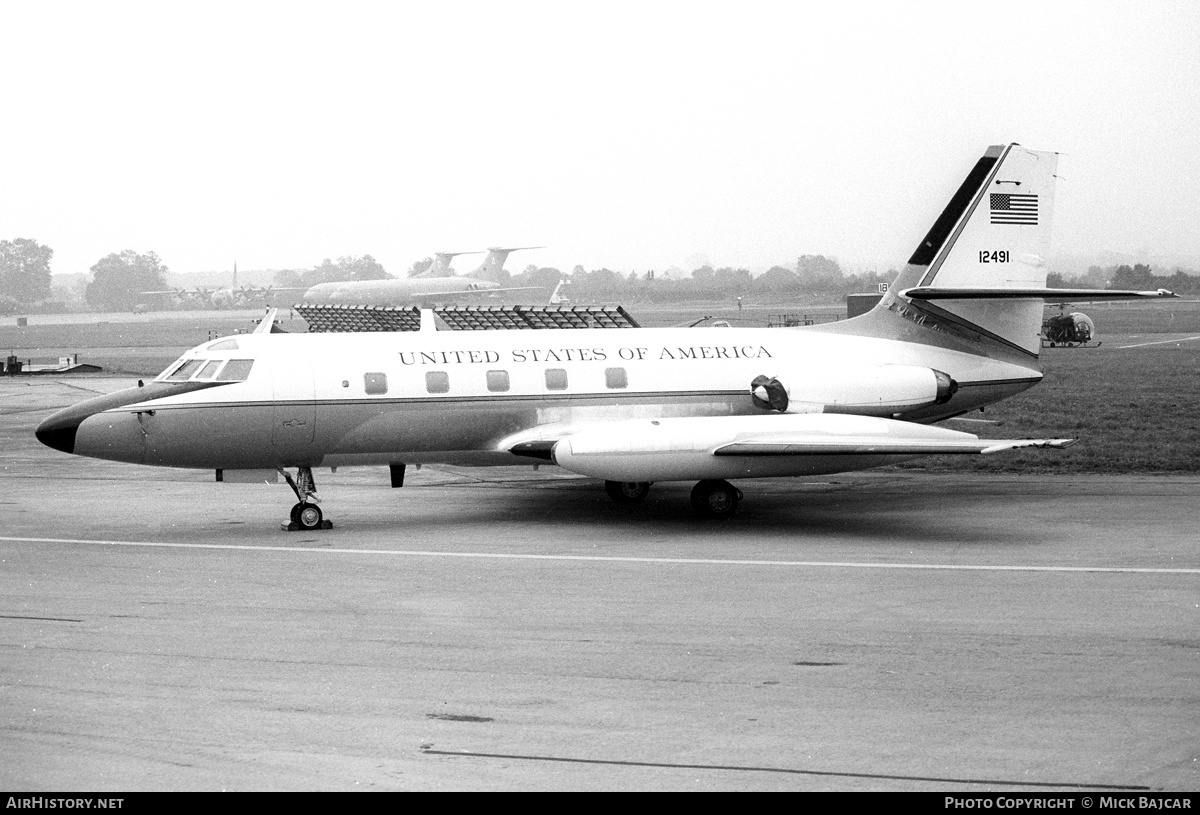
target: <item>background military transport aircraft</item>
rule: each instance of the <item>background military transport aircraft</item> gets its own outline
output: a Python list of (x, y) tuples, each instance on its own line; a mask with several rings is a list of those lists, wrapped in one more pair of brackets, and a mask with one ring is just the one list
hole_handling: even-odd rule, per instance
[(520, 249), (541, 247), (518, 247), (508, 248), (492, 247), (479, 267), (467, 275), (457, 276), (451, 272), (449, 265), (451, 258), (467, 252), (437, 253), (429, 270), (410, 278), (366, 281), (353, 281), (324, 283), (313, 286), (304, 293), (302, 300), (307, 303), (350, 305), (404, 306), (409, 305), (430, 305), (470, 296), (487, 296), (511, 291), (526, 290), (537, 287), (502, 287), (497, 283), (478, 276), (501, 270), (509, 254)]
[(231, 285), (227, 287), (211, 287), (177, 288), (169, 290), (147, 291), (138, 292), (140, 295), (154, 297), (168, 296), (178, 305), (186, 305), (206, 309), (220, 309), (225, 310), (245, 307), (265, 300), (273, 291), (278, 292), (287, 290), (275, 290), (272, 286), (263, 287), (248, 285), (239, 285), (236, 261), (233, 268)]
[(390, 464), (394, 485), (401, 485), (406, 464), (505, 465), (548, 462), (603, 481), (615, 501), (641, 501), (653, 481), (697, 480), (691, 504), (702, 516), (732, 515), (742, 495), (727, 479), (824, 474), (880, 466), (928, 454), (988, 454), (1021, 447), (1065, 447), (1070, 439), (988, 439), (931, 425), (1034, 386), (1043, 377), (1038, 360), (1043, 302), (1172, 296), (1168, 293), (1045, 289), (1057, 155), (1009, 145), (990, 147), (974, 166), (875, 310), (849, 321), (799, 328), (723, 328), (513, 331), (444, 331), (425, 310), (418, 332), (271, 334), (266, 320), (257, 333), (208, 342), (188, 352), (151, 383), (67, 407), (43, 421), (35, 433), (44, 444), (68, 453), (134, 463), (233, 471), (263, 469), (282, 471), (297, 495), (290, 529), (329, 528), (316, 501), (313, 467)]

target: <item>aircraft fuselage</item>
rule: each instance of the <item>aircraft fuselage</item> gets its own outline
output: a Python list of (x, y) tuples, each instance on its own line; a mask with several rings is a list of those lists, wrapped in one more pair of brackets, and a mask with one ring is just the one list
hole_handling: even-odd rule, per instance
[[(808, 405), (799, 412), (856, 413), (927, 423), (993, 402), (1036, 384), (1042, 375), (1032, 368), (964, 351), (908, 342), (824, 333), (814, 329), (739, 329), (735, 328), (503, 331), (434, 331), (352, 334), (255, 334), (228, 338), (193, 348), (152, 383), (70, 407), (45, 422), (38, 434), (48, 444), (79, 455), (160, 466), (221, 469), (245, 469), (437, 462), (479, 466), (534, 463), (509, 451), (530, 433), (543, 438), (581, 426), (635, 419), (772, 415), (751, 398), (751, 381), (760, 375), (775, 376), (791, 383), (794, 403), (810, 384), (847, 372), (902, 366), (944, 372), (958, 384), (948, 401), (902, 409)], [(756, 461), (765, 474), (828, 472), (878, 465), (886, 460), (805, 458)]]

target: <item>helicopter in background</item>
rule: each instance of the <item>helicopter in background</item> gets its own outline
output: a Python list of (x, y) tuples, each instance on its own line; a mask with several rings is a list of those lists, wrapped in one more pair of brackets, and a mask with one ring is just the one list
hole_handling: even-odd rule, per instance
[(1097, 347), (1102, 343), (1095, 340), (1096, 334), (1094, 322), (1089, 316), (1080, 312), (1069, 312), (1065, 310), (1071, 305), (1066, 303), (1057, 303), (1058, 313), (1049, 315), (1043, 322), (1041, 336), (1041, 347), (1061, 347), (1066, 348)]

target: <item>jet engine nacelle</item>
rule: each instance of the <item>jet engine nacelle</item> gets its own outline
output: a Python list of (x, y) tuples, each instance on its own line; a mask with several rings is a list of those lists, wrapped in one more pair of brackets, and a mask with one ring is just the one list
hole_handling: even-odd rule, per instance
[(888, 417), (907, 411), (948, 402), (958, 388), (958, 384), (946, 373), (925, 367), (901, 365), (847, 367), (839, 369), (817, 368), (788, 371), (776, 377), (762, 375), (755, 378), (750, 387), (753, 402), (757, 407), (784, 413), (838, 413)]

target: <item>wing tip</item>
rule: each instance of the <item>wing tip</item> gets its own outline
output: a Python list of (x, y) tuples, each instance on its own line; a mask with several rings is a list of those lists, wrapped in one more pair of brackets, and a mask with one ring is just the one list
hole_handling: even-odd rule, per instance
[(1064, 449), (1073, 445), (1077, 442), (1078, 438), (1061, 438), (1059, 439), (1034, 439), (997, 441), (981, 450), (981, 454), (986, 455), (1004, 451), (1025, 448), (1048, 449)]

